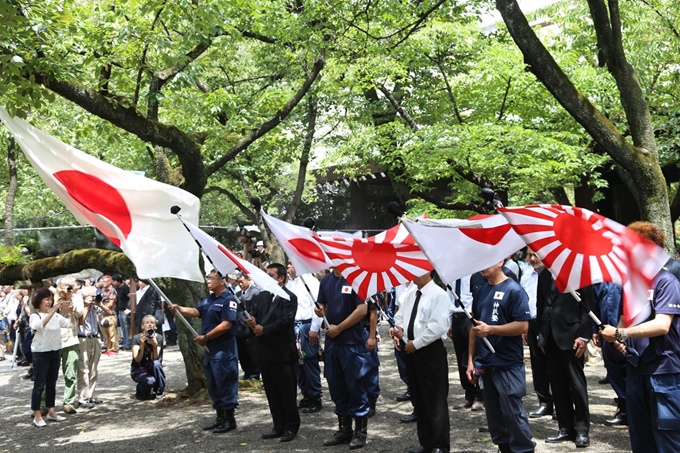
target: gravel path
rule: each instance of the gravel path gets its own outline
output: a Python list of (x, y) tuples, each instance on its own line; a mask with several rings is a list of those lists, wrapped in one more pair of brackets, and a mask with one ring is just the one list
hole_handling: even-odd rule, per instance
[[(32, 382), (20, 379), (26, 368), (0, 371), (0, 411), (4, 415), (0, 438), (0, 452), (39, 452), (58, 447), (60, 451), (77, 452), (219, 452), (330, 452), (347, 451), (347, 446), (323, 447), (323, 440), (331, 436), (338, 424), (324, 381), (323, 410), (316, 414), (302, 414), (302, 425), (297, 439), (284, 445), (277, 440), (261, 440), (260, 435), (271, 428), (271, 420), (263, 390), (259, 387), (242, 389), (236, 416), (238, 427), (235, 431), (220, 435), (202, 431), (200, 427), (215, 418), (209, 402), (179, 399), (176, 392), (187, 386), (181, 354), (175, 346), (165, 351), (164, 367), (168, 376), (168, 395), (162, 400), (143, 402), (134, 400), (134, 383), (129, 377), (130, 352), (124, 352), (115, 357), (102, 357), (99, 368), (100, 374), (96, 395), (106, 402), (91, 410), (80, 410), (62, 423), (50, 422), (47, 428), (39, 429), (32, 426), (30, 414), (30, 396)], [(378, 414), (369, 421), (367, 452), (402, 452), (418, 443), (414, 424), (401, 424), (397, 419), (411, 412), (410, 402), (398, 403), (395, 398), (406, 390), (398, 376), (395, 360), (390, 348), (384, 347), (380, 350), (382, 394), (378, 401)], [(603, 421), (615, 411), (612, 388), (597, 383), (605, 374), (603, 365), (585, 367), (588, 380), (591, 417), (591, 447), (579, 451), (608, 453), (630, 451), (627, 429), (605, 427)], [(496, 452), (488, 433), (478, 433), (478, 428), (485, 423), (485, 413), (451, 409), (451, 452)], [(560, 452), (577, 450), (573, 443), (547, 444), (542, 440), (557, 431), (557, 423), (548, 417), (530, 421), (538, 452)], [(458, 380), (452, 344), (447, 340), (451, 386), (449, 406), (463, 402), (463, 393)], [(531, 392), (524, 401), (529, 411), (537, 405), (535, 396)], [(57, 389), (57, 404), (63, 394), (63, 381), (60, 376)], [(382, 325), (383, 338), (387, 338), (387, 325)], [(528, 388), (531, 389), (529, 368), (527, 362)]]

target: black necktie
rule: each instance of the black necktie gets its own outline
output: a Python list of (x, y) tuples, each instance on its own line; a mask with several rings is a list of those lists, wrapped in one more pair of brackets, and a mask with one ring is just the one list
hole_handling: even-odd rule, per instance
[(419, 289), (416, 292), (416, 297), (414, 305), (411, 314), (407, 331), (407, 336), (410, 341), (414, 341), (414, 325), (416, 317), (418, 307), (419, 303), (422, 293)]
[(461, 279), (457, 279), (455, 283), (455, 293), (460, 299), (461, 293)]

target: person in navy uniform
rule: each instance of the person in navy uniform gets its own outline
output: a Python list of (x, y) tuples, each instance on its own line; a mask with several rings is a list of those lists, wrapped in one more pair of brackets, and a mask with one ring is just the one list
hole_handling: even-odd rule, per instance
[[(324, 446), (330, 446), (350, 443), (350, 449), (362, 448), (366, 443), (369, 406), (367, 390), (368, 358), (368, 351), (361, 321), (367, 314), (367, 306), (359, 297), (337, 269), (333, 267), (333, 272), (321, 280), (318, 299), (321, 308), (316, 308), (315, 313), (320, 317), (326, 317), (330, 325), (327, 330), (326, 339), (324, 375), (327, 380), (331, 398), (336, 405), (335, 412), (338, 417), (339, 428), (332, 438), (324, 441)], [(355, 423), (355, 430), (352, 429), (352, 418)]]
[[(680, 452), (680, 281), (670, 272), (662, 268), (655, 276), (648, 300), (651, 305), (651, 313), (648, 319), (634, 326), (626, 328), (620, 320), (618, 328), (607, 324), (600, 334), (620, 352), (625, 354), (626, 370), (626, 393), (628, 424), (632, 451), (636, 453), (661, 452)], [(661, 228), (650, 222), (637, 221), (627, 226), (661, 247), (665, 245), (665, 236)]]
[(296, 397), (297, 390), (296, 371), (298, 356), (295, 340), (294, 323), (298, 303), (296, 295), (284, 287), (287, 275), (286, 267), (278, 263), (271, 263), (266, 267), (267, 274), (276, 281), (283, 291), (288, 294), (288, 299), (278, 296), (267, 291), (262, 291), (253, 298), (253, 308), (252, 317), (247, 321), (257, 338), (258, 362), (263, 383), (274, 425), (272, 430), (262, 435), (263, 439), (280, 438), (280, 442), (289, 442), (295, 438), (300, 426), (300, 420)]
[[(500, 453), (521, 452), (533, 452), (535, 447), (522, 399), (526, 394), (526, 383), (522, 336), (527, 333), (531, 316), (527, 294), (520, 284), (505, 275), (502, 268), (503, 260), (480, 272), (487, 282), (473, 293), (472, 314), (477, 323), (470, 331), (468, 361), (466, 374), (469, 381), (476, 385), (481, 377), (479, 387), (482, 389), (489, 430), (493, 443), (498, 445)], [(483, 338), (487, 339), (494, 348), (495, 353), (491, 352), (485, 344)]]
[(238, 360), (236, 340), (231, 329), (237, 318), (237, 302), (231, 292), (226, 290), (225, 280), (213, 269), (207, 277), (207, 286), (211, 294), (200, 302), (195, 308), (172, 305), (167, 308), (173, 313), (179, 312), (186, 317), (198, 317), (202, 318), (201, 333), (194, 341), (202, 347), (207, 346), (204, 356), (204, 364), (208, 391), (217, 415), (215, 421), (202, 429), (211, 430), (215, 433), (225, 433), (236, 428), (234, 412), (238, 404)]

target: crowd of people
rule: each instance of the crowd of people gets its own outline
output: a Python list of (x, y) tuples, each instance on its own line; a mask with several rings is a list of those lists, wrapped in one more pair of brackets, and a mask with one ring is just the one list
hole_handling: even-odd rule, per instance
[[(14, 342), (24, 345), (17, 352), (30, 367), (27, 376), (35, 380), (30, 402), (35, 426), (46, 426), (45, 420), (64, 421), (55, 411), (55, 389), (60, 367), (64, 377), (64, 413), (102, 403), (94, 396), (100, 355), (116, 355), (119, 349), (131, 350), (131, 377), (137, 384), (135, 397), (143, 400), (163, 397), (167, 380), (162, 365), (163, 347), (176, 341), (168, 321), (176, 315), (201, 318), (201, 331), (194, 340), (203, 349), (206, 381), (216, 418), (202, 429), (221, 434), (237, 428), (239, 363), (245, 379), (261, 379), (271, 414), (271, 428), (261, 438), (291, 442), (297, 437), (303, 415), (322, 411), (322, 369), (338, 421), (337, 431), (322, 443), (326, 446), (348, 444), (350, 449), (361, 449), (368, 442), (369, 420), (376, 413), (379, 395), (378, 320), (387, 319), (400, 376), (407, 388), (398, 401), (410, 401), (414, 410), (400, 422), (416, 422), (419, 444), (409, 449), (409, 453), (450, 452), (449, 366), (445, 342), (453, 341), (460, 387), (465, 401), (453, 410), (486, 410), (487, 425), (483, 427), (500, 452), (532, 452), (537, 447), (528, 419), (551, 416), (557, 421), (557, 432), (544, 440), (549, 443), (572, 442), (578, 449), (590, 446), (590, 412), (584, 367), (588, 355), (601, 346), (608, 377), (600, 383), (610, 383), (617, 396), (617, 412), (607, 425), (628, 425), (633, 452), (680, 451), (680, 302), (680, 265), (673, 259), (657, 274), (649, 299), (653, 315), (645, 322), (626, 329), (621, 322), (623, 291), (620, 286), (605, 282), (579, 289), (579, 298), (558, 291), (553, 277), (532, 249), (447, 285), (433, 271), (363, 302), (336, 268), (318, 276), (297, 274), (293, 264), (265, 263), (266, 272), (282, 289), (276, 294), (258, 288), (247, 273), (223, 275), (214, 270), (206, 277), (208, 296), (195, 306), (166, 305), (153, 288), (140, 281), (132, 317), (129, 287), (120, 275), (102, 276), (97, 283), (63, 278), (52, 287), (29, 292), (7, 288), (2, 300), (7, 348)], [(524, 347), (528, 346), (537, 408), (527, 412), (523, 400), (527, 393)], [(660, 229), (649, 222), (637, 222), (629, 227), (661, 246), (665, 239)], [(588, 314), (593, 310), (605, 325), (597, 326)]]

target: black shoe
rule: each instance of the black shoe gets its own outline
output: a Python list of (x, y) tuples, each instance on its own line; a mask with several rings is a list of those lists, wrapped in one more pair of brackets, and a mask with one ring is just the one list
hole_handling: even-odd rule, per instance
[(302, 409), (303, 414), (304, 413), (314, 413), (318, 412), (322, 409), (323, 405), (322, 404), (321, 398), (320, 396), (316, 398), (310, 398), (308, 401), (307, 406)]
[(280, 439), (281, 442), (287, 442), (291, 441), (296, 438), (296, 433), (287, 430), (283, 432), (283, 434)]
[(86, 409), (90, 409), (94, 408), (94, 404), (88, 402), (82, 401), (84, 402), (78, 402), (78, 407), (81, 408)]
[(459, 404), (454, 406), (453, 409), (457, 410), (464, 409), (469, 409), (471, 408), (473, 404), (473, 400), (468, 400), (466, 399), (463, 404)]
[(305, 395), (298, 403), (297, 408), (300, 409), (306, 408), (309, 407), (311, 400), (308, 396)]
[(396, 401), (401, 402), (409, 401), (411, 398), (410, 392), (407, 390), (405, 393), (396, 397)]
[(559, 443), (567, 441), (574, 441), (575, 439), (574, 434), (570, 433), (565, 429), (560, 429), (557, 435), (546, 438), (545, 441), (547, 443)]
[(485, 425), (478, 428), (478, 431), (482, 433), (487, 433), (489, 432), (489, 428), (488, 425)]
[(438, 447), (431, 450), (430, 453), (449, 453), (444, 450)]
[(265, 433), (262, 434), (262, 439), (270, 439), (279, 438), (283, 436), (285, 432), (281, 431), (272, 430), (272, 431)]
[(588, 435), (584, 433), (579, 433), (576, 435), (575, 442), (575, 446), (578, 448), (584, 448), (589, 446), (590, 444)]
[(605, 378), (598, 380), (598, 384), (603, 385), (611, 384), (610, 383), (609, 377), (605, 377)]
[(89, 401), (90, 403), (95, 404), (100, 404), (104, 402), (100, 399), (96, 398), (91, 398)]
[(408, 449), (407, 453), (428, 453), (428, 450), (421, 446), (416, 446), (409, 449)]
[(617, 411), (613, 418), (605, 420), (605, 422), (604, 422), (606, 426), (626, 426), (628, 425), (627, 420), (627, 414), (621, 411)]
[(531, 412), (528, 414), (529, 418), (539, 418), (548, 415), (552, 415), (553, 413), (553, 408), (551, 404), (550, 406), (546, 403), (541, 403), (539, 407), (535, 410)]
[(403, 423), (409, 423), (416, 422), (417, 420), (417, 416), (414, 412), (404, 417), (400, 418), (400, 422)]

